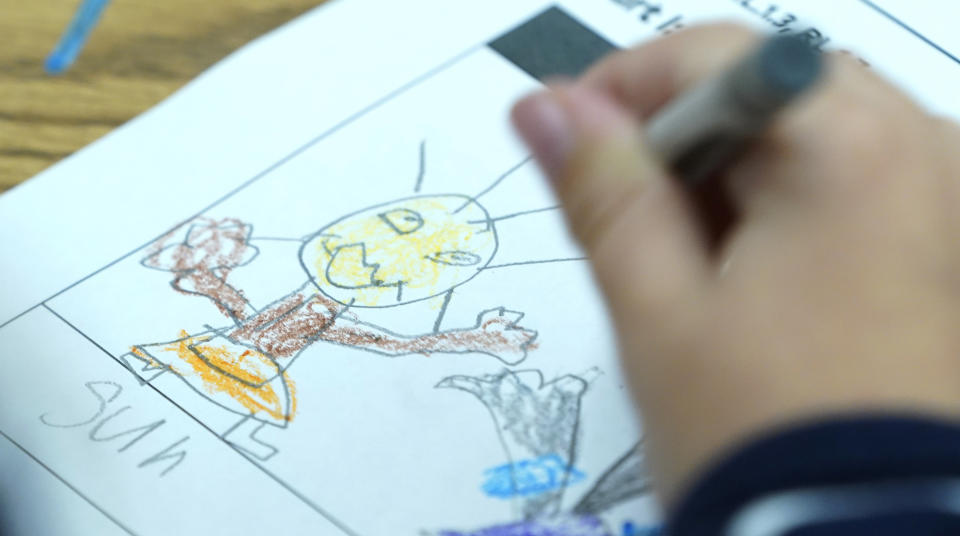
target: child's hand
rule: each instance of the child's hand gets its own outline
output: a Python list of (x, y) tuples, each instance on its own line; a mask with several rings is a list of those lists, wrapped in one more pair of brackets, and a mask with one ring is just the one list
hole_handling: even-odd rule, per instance
[(783, 113), (762, 140), (723, 177), (739, 219), (726, 231), (718, 248), (707, 247), (705, 229), (676, 181), (644, 147), (641, 123), (666, 101), (743, 54), (758, 38), (743, 30), (725, 25), (687, 30), (648, 45), (612, 56), (577, 82), (522, 100), (514, 110), (514, 121), (556, 187), (573, 231), (591, 255), (593, 268), (615, 319), (622, 353), (642, 413), (660, 492), (670, 501), (705, 462), (754, 433), (779, 424), (836, 413), (870, 410), (914, 412), (952, 416), (960, 409), (960, 135), (955, 125), (929, 116), (894, 88), (849, 58), (830, 57), (826, 81)]

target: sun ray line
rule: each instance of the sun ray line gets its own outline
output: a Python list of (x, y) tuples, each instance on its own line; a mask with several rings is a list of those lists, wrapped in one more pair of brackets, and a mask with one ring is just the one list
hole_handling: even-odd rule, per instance
[(572, 258), (565, 258), (551, 259), (528, 261), (524, 261), (494, 265), (489, 265), (482, 268), (479, 270), (487, 270), (514, 266), (538, 264), (575, 261), (586, 261), (590, 259), (587, 257), (576, 257)]
[(501, 216), (493, 217), (482, 220), (473, 220), (466, 222), (472, 224), (479, 224), (495, 222), (526, 215), (560, 209), (561, 205), (556, 205), (556, 206), (527, 210)]
[(533, 159), (533, 155), (529, 155), (506, 171), (505, 173), (501, 175), (482, 191), (475, 195), (469, 198), (469, 200), (451, 213), (456, 214), (462, 210), (482, 196), (488, 193), (498, 186), (501, 182)]
[(415, 185), (414, 192), (419, 193), (421, 189), (422, 184), (425, 173), (425, 145), (426, 141), (425, 139), (421, 141), (419, 148), (419, 169), (418, 174)]

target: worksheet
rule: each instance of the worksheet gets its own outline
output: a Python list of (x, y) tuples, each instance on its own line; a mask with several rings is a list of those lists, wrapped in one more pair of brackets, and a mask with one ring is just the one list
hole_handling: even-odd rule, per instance
[(506, 120), (511, 104), (555, 74), (575, 75), (607, 52), (707, 21), (734, 20), (768, 32), (801, 32), (817, 47), (850, 55), (896, 82), (936, 113), (960, 118), (960, 65), (950, 48), (923, 32), (928, 18), (904, 12), (906, 2), (698, 0), (492, 0), (485, 2), (334, 0), (246, 46), (148, 112), (0, 198), (0, 391), (1, 527), (5, 534), (253, 534), (481, 536), (633, 536), (658, 534), (661, 515), (645, 464), (642, 426), (632, 408), (608, 317), (582, 252), (567, 233), (557, 202)]

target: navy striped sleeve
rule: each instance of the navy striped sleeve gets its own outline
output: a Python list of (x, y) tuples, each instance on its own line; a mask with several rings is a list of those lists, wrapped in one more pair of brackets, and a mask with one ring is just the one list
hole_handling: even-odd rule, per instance
[(666, 533), (672, 536), (807, 536), (911, 534), (921, 536), (929, 534), (960, 534), (960, 428), (953, 422), (908, 416), (877, 415), (845, 417), (799, 425), (760, 437), (720, 461), (702, 475), (670, 515)]

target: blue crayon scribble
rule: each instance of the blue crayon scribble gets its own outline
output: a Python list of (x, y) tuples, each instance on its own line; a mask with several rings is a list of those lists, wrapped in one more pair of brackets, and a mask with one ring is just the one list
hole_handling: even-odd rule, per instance
[(638, 528), (632, 521), (625, 521), (622, 526), (621, 536), (663, 536), (663, 527), (658, 525), (648, 526)]
[(585, 478), (585, 474), (568, 464), (558, 454), (548, 454), (534, 459), (524, 460), (495, 467), (485, 471), (486, 479), (482, 487), (483, 491), (489, 496), (504, 499), (518, 496), (523, 497), (535, 495), (551, 491), (581, 481)]
[(437, 536), (611, 536), (600, 520), (593, 516), (587, 515), (583, 516), (563, 516), (555, 518), (523, 521), (509, 524), (492, 526), (472, 531), (440, 531)]

